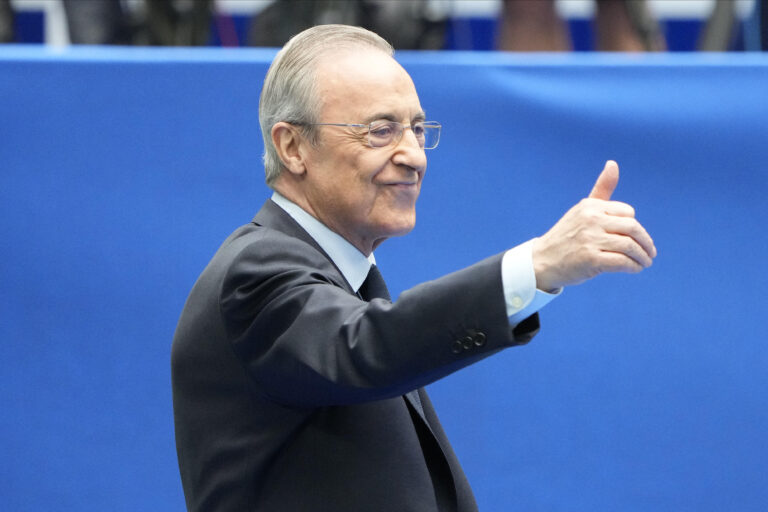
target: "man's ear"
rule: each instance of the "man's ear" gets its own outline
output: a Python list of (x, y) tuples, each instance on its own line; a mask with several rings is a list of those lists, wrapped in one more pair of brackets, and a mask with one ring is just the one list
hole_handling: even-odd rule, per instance
[(295, 175), (303, 175), (306, 171), (306, 167), (302, 145), (307, 144), (307, 141), (301, 135), (297, 126), (284, 122), (279, 122), (272, 126), (271, 135), (273, 144), (282, 163), (287, 171)]

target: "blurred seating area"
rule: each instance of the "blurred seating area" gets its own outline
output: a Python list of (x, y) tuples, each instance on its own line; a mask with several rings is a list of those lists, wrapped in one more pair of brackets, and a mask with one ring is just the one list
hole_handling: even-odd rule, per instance
[(292, 35), (309, 26), (325, 23), (348, 23), (370, 28), (390, 40), (397, 49), (507, 50), (514, 51), (763, 51), (768, 47), (768, 0), (0, 0), (0, 42), (58, 45), (84, 44), (187, 46), (280, 46)]

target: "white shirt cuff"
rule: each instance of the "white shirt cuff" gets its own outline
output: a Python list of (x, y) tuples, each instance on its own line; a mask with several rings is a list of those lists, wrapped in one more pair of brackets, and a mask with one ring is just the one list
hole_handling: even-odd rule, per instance
[(562, 288), (553, 293), (548, 293), (537, 289), (532, 257), (532, 247), (533, 239), (507, 251), (502, 258), (501, 269), (503, 286), (507, 312), (510, 323), (514, 326), (541, 309), (547, 304), (562, 293)]

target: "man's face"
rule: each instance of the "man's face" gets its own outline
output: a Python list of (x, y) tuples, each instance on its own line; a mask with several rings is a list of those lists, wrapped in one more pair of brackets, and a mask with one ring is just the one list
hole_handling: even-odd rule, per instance
[[(408, 233), (415, 226), (415, 206), (426, 167), (426, 156), (410, 129), (405, 130), (400, 141), (387, 147), (373, 148), (368, 145), (367, 129), (353, 127), (319, 126), (318, 146), (309, 148), (305, 161), (307, 170), (304, 189), (310, 209), (325, 225), (343, 236), (366, 255), (386, 238)], [(390, 120), (410, 125), (424, 116), (413, 82), (403, 68), (383, 51), (358, 51), (332, 54), (321, 60), (316, 73), (318, 92), (322, 105), (318, 122), (368, 124), (375, 121)]]

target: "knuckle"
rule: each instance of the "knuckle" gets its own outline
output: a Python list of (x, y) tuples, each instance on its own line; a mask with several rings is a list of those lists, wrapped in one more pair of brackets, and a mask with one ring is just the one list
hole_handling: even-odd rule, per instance
[(583, 210), (582, 214), (583, 218), (591, 223), (598, 223), (602, 216), (601, 212), (595, 208), (590, 207)]
[(617, 201), (616, 204), (622, 213), (628, 217), (634, 217), (635, 215), (635, 209), (630, 204), (622, 202)]

